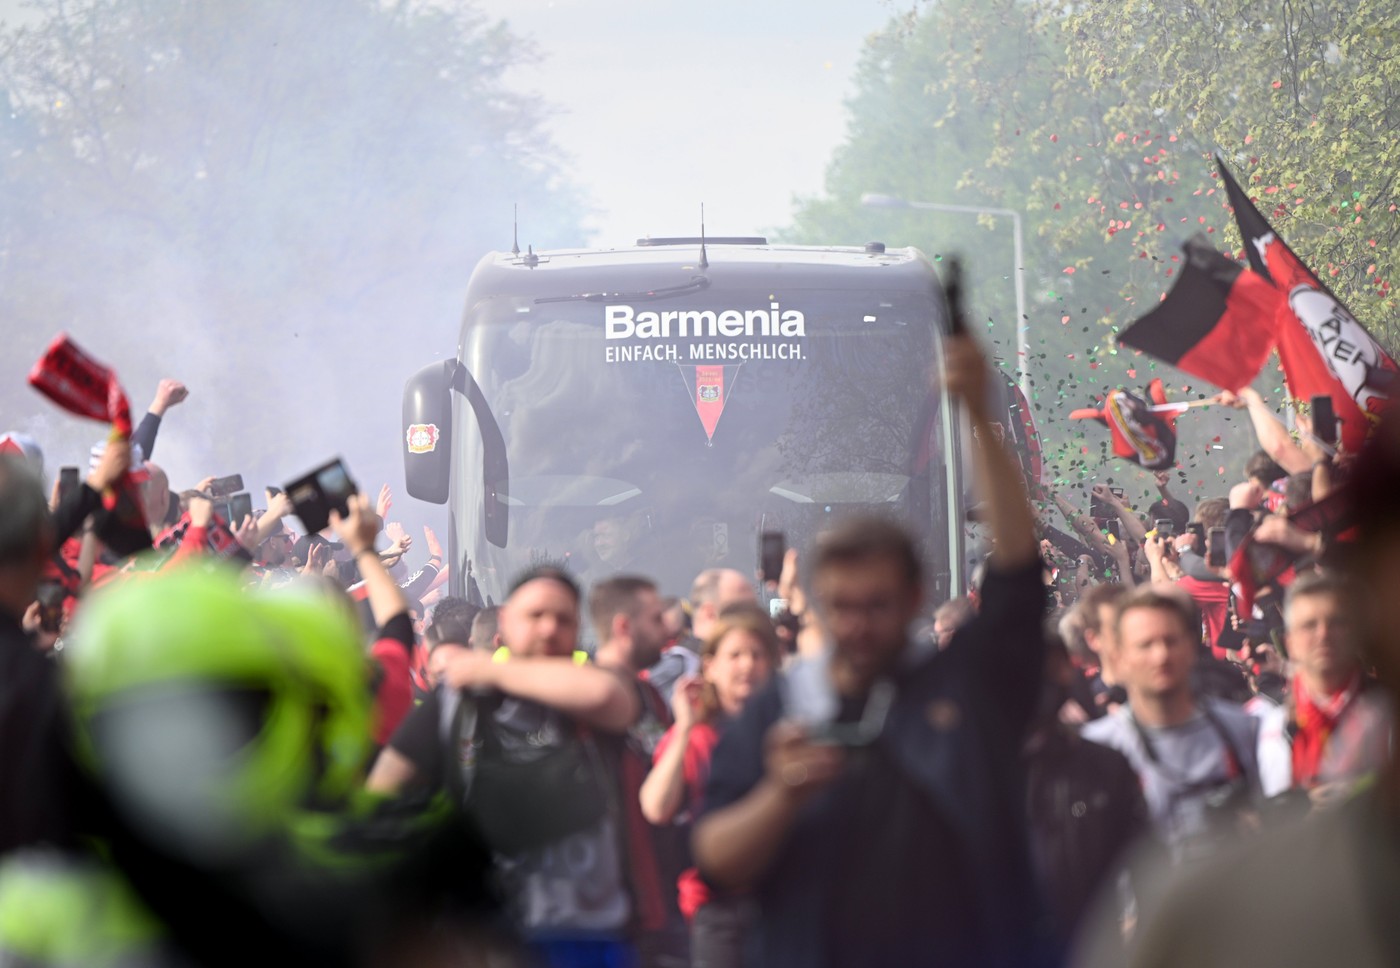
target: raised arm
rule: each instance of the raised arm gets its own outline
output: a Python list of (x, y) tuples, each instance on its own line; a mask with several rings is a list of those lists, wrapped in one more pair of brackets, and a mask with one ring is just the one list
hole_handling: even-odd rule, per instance
[(451, 659), (444, 670), (444, 679), (451, 687), (494, 690), (519, 698), (530, 700), (559, 711), (590, 726), (612, 733), (624, 733), (637, 719), (641, 712), (641, 701), (634, 684), (618, 673), (591, 664), (579, 665), (570, 658), (535, 658), (513, 657), (504, 662), (495, 661), (492, 655), (475, 651), (463, 651)]
[(1023, 474), (1019, 464), (998, 438), (988, 408), (989, 366), (972, 336), (958, 334), (948, 337), (944, 344), (945, 382), (950, 394), (960, 399), (965, 408), (978, 443), (973, 449), (977, 480), (995, 544), (991, 556), (991, 564), (1003, 571), (1016, 570), (1037, 558), (1038, 548), (1035, 533), (1035, 520), (1026, 491)]
[(370, 506), (367, 496), (361, 493), (350, 497), (348, 501), (348, 514), (343, 516), (336, 510), (331, 510), (331, 523), (341, 540), (353, 554), (362, 576), (374, 622), (383, 629), (392, 619), (409, 611), (409, 602), (381, 561), (373, 545), (381, 528), (381, 522)]
[(642, 784), (639, 795), (641, 810), (647, 821), (655, 825), (669, 824), (684, 806), (686, 799), (684, 768), (692, 730), (698, 718), (698, 706), (702, 684), (699, 678), (689, 675), (678, 680), (672, 698), (674, 724), (663, 739), (664, 747)]
[(1300, 473), (1312, 469), (1313, 461), (1293, 440), (1284, 424), (1268, 405), (1259, 393), (1251, 387), (1245, 387), (1237, 395), (1227, 391), (1220, 394), (1220, 402), (1238, 409), (1247, 409), (1259, 445), (1276, 463), (1290, 474)]

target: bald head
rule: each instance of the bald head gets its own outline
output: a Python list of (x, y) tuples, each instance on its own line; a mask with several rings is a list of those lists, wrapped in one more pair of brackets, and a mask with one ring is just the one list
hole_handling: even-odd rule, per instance
[(706, 639), (720, 613), (732, 605), (757, 602), (753, 584), (742, 573), (732, 569), (709, 569), (699, 574), (692, 586), (691, 601), (693, 609), (692, 630), (697, 638)]

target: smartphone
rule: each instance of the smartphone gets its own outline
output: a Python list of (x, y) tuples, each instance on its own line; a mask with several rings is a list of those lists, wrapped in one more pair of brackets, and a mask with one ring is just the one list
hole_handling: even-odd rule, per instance
[(35, 597), (39, 604), (40, 627), (43, 632), (57, 634), (61, 629), (63, 610), (63, 603), (67, 596), (67, 590), (61, 582), (50, 580), (41, 581)]
[(264, 488), (269, 497), (274, 497), (283, 493), (282, 488), (272, 485), (268, 485)]
[(1313, 435), (1323, 444), (1329, 447), (1335, 447), (1337, 440), (1337, 420), (1330, 395), (1320, 395), (1311, 397), (1311, 415), (1313, 427)]
[(1110, 486), (1109, 489), (1113, 495), (1121, 500), (1125, 497), (1125, 489), (1119, 486)]
[(295, 513), (309, 534), (324, 530), (330, 523), (330, 511), (336, 510), (343, 514), (348, 513), (348, 501), (357, 489), (342, 460), (337, 458), (284, 485)]
[(229, 510), (230, 516), (227, 520), (230, 527), (235, 528), (239, 527), (245, 518), (252, 514), (252, 499), (249, 493), (239, 493), (232, 496), (229, 501)]
[(1214, 527), (1209, 530), (1206, 543), (1207, 555), (1207, 564), (1212, 567), (1224, 567), (1227, 563), (1225, 529), (1221, 527)]
[(759, 577), (761, 582), (777, 582), (781, 574), (786, 548), (785, 535), (780, 531), (763, 531), (760, 536), (759, 559)]
[(1206, 537), (1204, 524), (1197, 522), (1192, 522), (1187, 525), (1187, 532), (1195, 536), (1195, 553), (1204, 555), (1205, 550)]
[(228, 497), (244, 489), (243, 479), (240, 474), (236, 474), (216, 479), (209, 486), (210, 497)]
[(963, 335), (968, 331), (963, 301), (963, 273), (960, 256), (954, 255), (945, 259), (946, 271), (946, 283), (944, 287), (945, 296), (949, 310), (949, 332), (953, 335)]
[(59, 498), (60, 502), (79, 487), (80, 480), (79, 469), (75, 466), (65, 466), (60, 469), (59, 482)]
[(1175, 530), (1174, 523), (1172, 519), (1159, 518), (1154, 520), (1154, 528), (1158, 535), (1164, 537), (1169, 538), (1175, 536)]
[(1121, 540), (1120, 521), (1115, 517), (1108, 519), (1105, 523), (1105, 531), (1115, 540)]

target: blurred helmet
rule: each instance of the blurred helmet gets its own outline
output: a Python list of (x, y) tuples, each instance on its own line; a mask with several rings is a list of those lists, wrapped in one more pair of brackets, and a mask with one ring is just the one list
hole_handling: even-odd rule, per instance
[(203, 862), (231, 859), (266, 836), (285, 831), (302, 808), (332, 802), (353, 790), (369, 749), (370, 697), (358, 632), (335, 606), (321, 598), (294, 593), (254, 595), (242, 593), (236, 575), (217, 570), (185, 569), (125, 583), (97, 595), (80, 610), (65, 661), (80, 756), (109, 793), (126, 823), (145, 837)]

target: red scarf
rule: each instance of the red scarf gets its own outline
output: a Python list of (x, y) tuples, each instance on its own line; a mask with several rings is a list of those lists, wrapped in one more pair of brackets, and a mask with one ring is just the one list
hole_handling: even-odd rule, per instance
[(1338, 722), (1359, 691), (1361, 676), (1357, 672), (1343, 689), (1319, 703), (1315, 699), (1299, 677), (1295, 677), (1292, 686), (1295, 730), (1292, 742), (1292, 762), (1295, 787), (1310, 788), (1315, 785), (1328, 742)]

